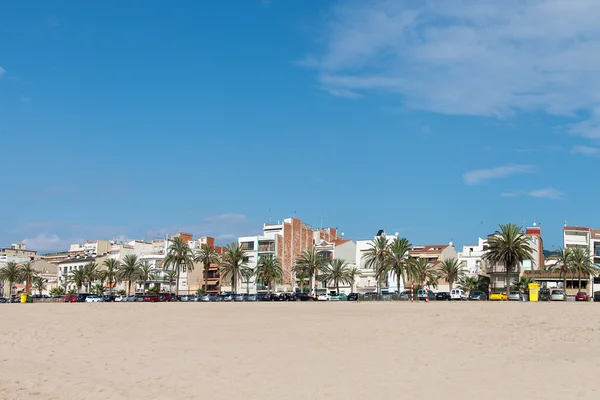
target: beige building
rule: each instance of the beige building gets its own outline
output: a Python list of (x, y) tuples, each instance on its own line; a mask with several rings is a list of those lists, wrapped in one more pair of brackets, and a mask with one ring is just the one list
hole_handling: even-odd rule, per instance
[[(413, 246), (409, 253), (410, 257), (418, 259), (426, 259), (433, 265), (437, 267), (443, 262), (453, 258), (457, 258), (458, 255), (452, 242), (448, 244), (432, 245), (421, 245)], [(441, 278), (438, 281), (436, 291), (445, 292), (449, 291), (449, 284), (445, 279)]]

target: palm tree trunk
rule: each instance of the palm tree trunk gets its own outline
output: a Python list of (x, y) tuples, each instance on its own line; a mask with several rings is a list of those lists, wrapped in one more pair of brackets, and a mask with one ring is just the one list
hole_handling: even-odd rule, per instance
[(453, 283), (453, 281), (452, 280), (448, 280), (449, 285), (449, 289), (450, 293), (452, 293)]
[(205, 293), (208, 293), (208, 274), (210, 265), (206, 266), (205, 264), (204, 271), (204, 287)]
[(506, 285), (505, 290), (507, 298), (508, 298), (510, 291), (510, 268), (507, 266), (505, 266), (506, 270)]
[(336, 279), (335, 283), (336, 285), (337, 296), (340, 296), (339, 283), (340, 282)]
[(131, 282), (131, 280), (128, 280), (128, 296), (130, 296)]
[(397, 300), (400, 301), (400, 286), (401, 274), (398, 274), (397, 279)]
[(179, 265), (177, 262), (175, 266), (177, 268), (176, 273), (177, 271), (176, 276), (175, 293), (176, 296), (179, 295), (179, 284), (180, 270)]
[(566, 301), (567, 297), (566, 279), (566, 272), (565, 270), (563, 277), (563, 285), (564, 297), (563, 301)]

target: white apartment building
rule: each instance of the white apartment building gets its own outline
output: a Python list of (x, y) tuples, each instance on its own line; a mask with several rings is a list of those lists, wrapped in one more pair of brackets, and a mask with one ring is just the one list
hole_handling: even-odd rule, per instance
[[(563, 232), (563, 245), (565, 249), (577, 247), (588, 250), (595, 266), (600, 269), (600, 230), (586, 227), (572, 226), (568, 226), (565, 221)], [(583, 280), (583, 287), (589, 295), (593, 294), (596, 288), (600, 288), (600, 277), (590, 277)], [(567, 279), (567, 290), (568, 294), (573, 294), (578, 283), (578, 279), (574, 280)], [(557, 279), (556, 286), (563, 286), (559, 279)]]
[(457, 254), (457, 259), (462, 265), (464, 273), (467, 276), (476, 277), (485, 272), (484, 265), (485, 262), (483, 258), (485, 253), (484, 247), (487, 241), (481, 238), (478, 238), (478, 244), (468, 244), (463, 246), (463, 250)]
[[(386, 235), (385, 230), (380, 230), (374, 238), (370, 240), (360, 240), (356, 242), (356, 250), (355, 255), (356, 265), (359, 270), (359, 275), (357, 278), (356, 287), (357, 293), (377, 292), (377, 281), (375, 271), (371, 268), (366, 267), (363, 257), (369, 249), (374, 240), (379, 236), (385, 236), (388, 243), (398, 238), (398, 233), (391, 235)], [(404, 282), (401, 278), (399, 288), (396, 277), (391, 274), (389, 274), (381, 289), (382, 289), (382, 293), (390, 293), (394, 292), (401, 293), (404, 289)]]

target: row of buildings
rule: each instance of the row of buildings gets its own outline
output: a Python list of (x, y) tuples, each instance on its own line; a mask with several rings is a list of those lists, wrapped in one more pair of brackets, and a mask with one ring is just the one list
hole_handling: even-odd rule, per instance
[[(351, 266), (355, 266), (359, 272), (353, 285), (343, 285), (340, 291), (365, 293), (377, 290), (377, 281), (373, 270), (365, 267), (363, 256), (370, 246), (373, 238), (355, 241), (347, 238), (335, 228), (314, 228), (297, 218), (290, 218), (274, 223), (264, 223), (261, 235), (241, 237), (237, 240), (246, 254), (247, 267), (255, 269), (261, 256), (273, 255), (280, 261), (284, 274), (283, 282), (276, 287), (278, 291), (295, 291), (300, 287), (293, 270), (296, 259), (305, 250), (313, 247), (325, 257), (343, 259)], [(0, 268), (10, 260), (19, 263), (30, 262), (47, 281), (47, 292), (54, 287), (62, 287), (68, 290), (77, 289), (67, 279), (70, 272), (92, 261), (100, 265), (110, 258), (122, 261), (125, 256), (134, 254), (152, 266), (152, 278), (147, 284), (151, 287), (156, 286), (162, 291), (170, 291), (173, 285), (166, 280), (163, 262), (172, 239), (178, 236), (195, 251), (205, 244), (213, 245), (218, 253), (224, 253), (224, 248), (215, 245), (213, 237), (194, 238), (191, 234), (179, 233), (172, 236), (150, 241), (133, 240), (127, 241), (96, 240), (70, 246), (67, 251), (43, 255), (26, 248), (24, 244), (15, 244), (8, 248), (0, 249)], [(425, 258), (435, 265), (452, 258), (457, 258), (462, 264), (466, 275), (487, 278), (492, 291), (505, 289), (506, 283), (506, 271), (502, 265), (490, 265), (484, 260), (487, 238), (478, 238), (477, 243), (464, 245), (458, 253), (452, 243), (442, 244), (416, 245), (410, 249), (410, 257)], [(530, 236), (533, 256), (531, 260), (526, 260), (510, 276), (510, 286), (522, 276), (532, 276), (545, 287), (562, 287), (562, 279), (557, 272), (547, 272), (547, 266), (553, 262), (545, 259), (541, 228), (534, 223), (531, 227), (526, 228), (526, 235)], [(596, 264), (600, 265), (600, 231), (584, 227), (564, 225), (564, 247), (580, 246), (589, 249)], [(194, 293), (204, 285), (204, 270), (201, 264), (192, 269), (182, 271), (179, 280), (179, 294)], [(212, 265), (207, 274), (208, 292), (217, 293), (231, 290), (231, 283), (223, 280), (216, 265)], [(259, 293), (268, 289), (252, 277), (238, 282), (237, 288), (239, 292)], [(391, 276), (381, 290), (389, 292), (398, 292), (404, 290), (404, 282), (400, 281), (400, 288)], [(583, 277), (582, 287), (592, 293), (594, 284), (600, 285), (600, 281), (593, 277)], [(579, 278), (570, 276), (567, 282), (567, 292), (577, 289)], [(319, 281), (316, 287), (316, 292), (326, 292), (334, 289)], [(385, 236), (389, 242), (397, 238), (399, 234), (389, 235), (381, 229), (375, 236)], [(447, 291), (449, 284), (441, 279), (436, 288), (440, 291)], [(8, 296), (4, 282), (0, 282), (0, 296)], [(25, 290), (22, 283), (17, 283), (12, 292)], [(119, 283), (114, 289), (125, 289), (125, 283)], [(134, 290), (142, 291), (141, 283), (137, 283)]]

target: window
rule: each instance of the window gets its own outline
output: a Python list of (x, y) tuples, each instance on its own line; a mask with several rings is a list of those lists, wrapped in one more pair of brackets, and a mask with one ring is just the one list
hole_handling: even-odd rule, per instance
[(250, 242), (241, 242), (241, 244), (240, 246), (242, 250), (249, 250), (253, 251), (254, 249), (254, 242), (252, 241), (248, 241)]
[(600, 244), (594, 244), (594, 256), (599, 257), (600, 257)]

